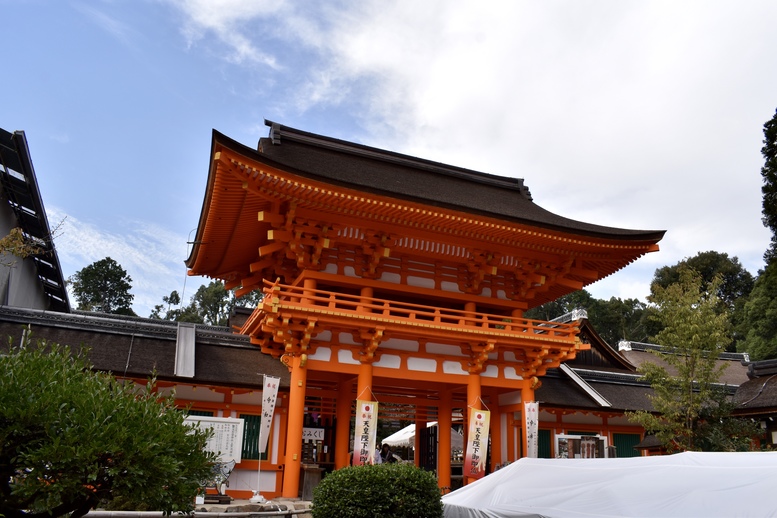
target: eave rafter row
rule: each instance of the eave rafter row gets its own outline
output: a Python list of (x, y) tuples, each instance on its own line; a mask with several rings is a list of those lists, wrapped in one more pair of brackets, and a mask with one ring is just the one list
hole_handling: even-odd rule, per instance
[(358, 193), (345, 190), (336, 190), (330, 186), (297, 177), (291, 178), (283, 172), (262, 164), (252, 165), (248, 163), (249, 159), (225, 149), (215, 154), (215, 160), (227, 165), (230, 171), (244, 182), (244, 187), (268, 199), (284, 200), (302, 204), (311, 209), (337, 214), (341, 217), (353, 218), (454, 236), (458, 238), (483, 240), (512, 248), (520, 248), (542, 253), (563, 254), (573, 249), (578, 256), (593, 260), (604, 260), (614, 253), (638, 256), (657, 249), (654, 243), (595, 240), (543, 231), (516, 224), (503, 223), (405, 203), (373, 197), (366, 197)]

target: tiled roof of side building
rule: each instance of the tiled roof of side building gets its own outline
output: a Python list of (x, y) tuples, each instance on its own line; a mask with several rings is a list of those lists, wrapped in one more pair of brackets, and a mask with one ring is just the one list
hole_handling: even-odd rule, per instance
[[(738, 386), (744, 383), (748, 380), (748, 365), (750, 364), (749, 357), (746, 353), (731, 353), (725, 352), (720, 354), (717, 363), (724, 368), (718, 382), (731, 386)], [(673, 368), (660, 358), (650, 351), (660, 351), (663, 349), (660, 345), (637, 342), (626, 341), (622, 341), (618, 344), (619, 352), (633, 364), (638, 367), (646, 362), (651, 362), (665, 367), (669, 373), (674, 373)]]
[(26, 328), (31, 329), (33, 339), (43, 339), (69, 346), (74, 349), (87, 348), (89, 359), (97, 370), (112, 372), (114, 375), (145, 379), (156, 373), (158, 380), (231, 387), (262, 388), (264, 374), (280, 377), (282, 387), (289, 387), (289, 371), (280, 361), (261, 353), (259, 348), (251, 345), (248, 336), (234, 334), (231, 329), (204, 325), (184, 324), (194, 327), (194, 363), (192, 376), (186, 376), (176, 372), (176, 353), (178, 345), (178, 323), (159, 320), (82, 312), (68, 314), (55, 312), (0, 306), (0, 334), (13, 337), (13, 343), (19, 343)]
[(537, 226), (551, 230), (569, 232), (591, 237), (658, 242), (664, 235), (664, 230), (632, 230), (590, 224), (559, 216), (536, 205), (522, 179), (493, 175), (426, 160), (302, 131), (266, 120), (271, 129), (270, 136), (260, 139), (258, 151), (248, 148), (214, 130), (214, 139), (259, 161), (268, 161), (302, 176), (374, 193), (445, 208)]

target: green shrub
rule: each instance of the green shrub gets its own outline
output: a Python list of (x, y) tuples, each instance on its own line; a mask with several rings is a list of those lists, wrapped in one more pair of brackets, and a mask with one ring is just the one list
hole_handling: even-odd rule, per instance
[(347, 467), (328, 474), (313, 491), (312, 514), (314, 518), (438, 518), (444, 515), (437, 481), (433, 474), (409, 464), (394, 463), (388, 464), (357, 466)]

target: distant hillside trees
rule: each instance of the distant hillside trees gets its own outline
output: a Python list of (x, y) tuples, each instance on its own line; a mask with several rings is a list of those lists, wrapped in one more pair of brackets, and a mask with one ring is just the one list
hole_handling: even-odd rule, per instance
[[(607, 343), (614, 346), (621, 340), (648, 342), (663, 329), (660, 319), (656, 318), (654, 305), (635, 299), (621, 299), (614, 296), (607, 300), (593, 298), (586, 290), (580, 290), (526, 312), (526, 317), (550, 320), (575, 309), (586, 309), (589, 320), (596, 331)], [(730, 257), (725, 253), (707, 251), (682, 260), (674, 265), (661, 267), (656, 270), (651, 285), (651, 297), (681, 280), (681, 270), (690, 269), (699, 274), (702, 290), (709, 290), (713, 280), (719, 278), (715, 285), (719, 313), (725, 312), (731, 315), (732, 321), (729, 338), (732, 344), (744, 339), (746, 332), (744, 326), (744, 308), (755, 283), (752, 275), (742, 266), (737, 257)], [(728, 348), (732, 351), (736, 348), (732, 345)]]

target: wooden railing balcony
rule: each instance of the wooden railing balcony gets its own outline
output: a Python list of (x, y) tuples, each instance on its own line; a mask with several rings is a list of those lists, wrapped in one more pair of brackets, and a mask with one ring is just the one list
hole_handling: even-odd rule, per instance
[(577, 336), (578, 329), (575, 323), (555, 323), (538, 320), (453, 309), (443, 308), (376, 298), (274, 283), (266, 286), (263, 303), (246, 322), (241, 332), (258, 338), (261, 332), (278, 325), (276, 317), (281, 317), (287, 322), (299, 322), (313, 319), (319, 323), (354, 330), (380, 327), (397, 335), (406, 335), (442, 336), (460, 341), (492, 341), (504, 344), (521, 344), (525, 346), (529, 342), (551, 342), (563, 347), (580, 346)]

